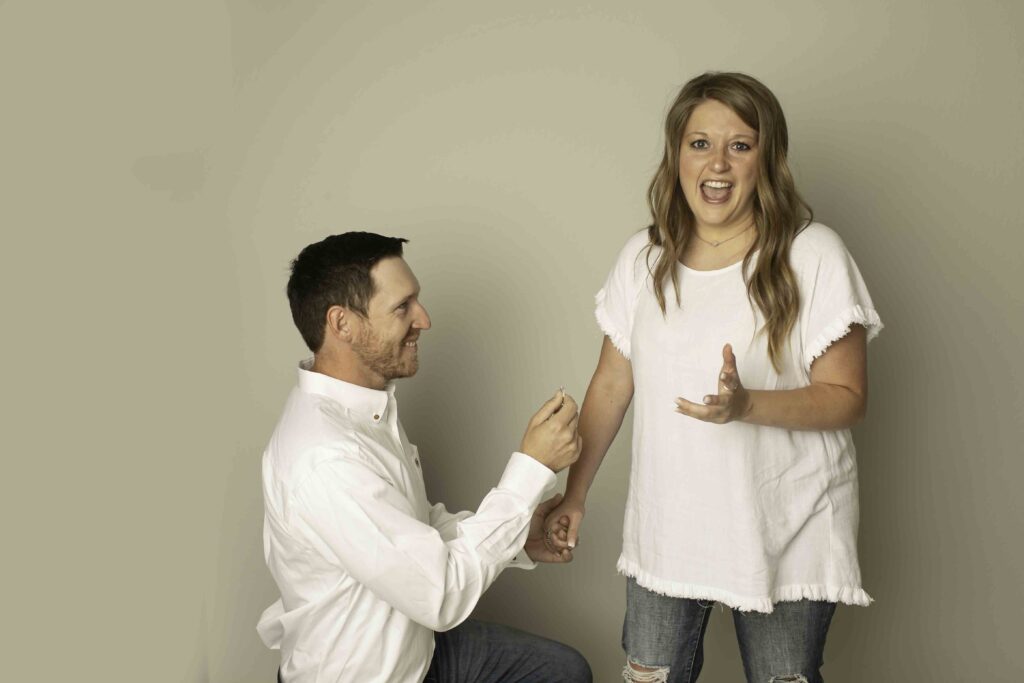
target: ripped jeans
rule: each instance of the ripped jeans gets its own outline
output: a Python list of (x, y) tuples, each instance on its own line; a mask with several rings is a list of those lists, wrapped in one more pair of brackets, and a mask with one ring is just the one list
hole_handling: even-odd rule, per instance
[[(703, 665), (703, 638), (715, 602), (711, 601), (669, 597), (652, 592), (638, 585), (633, 578), (627, 578), (627, 606), (623, 629), (622, 645), (627, 655), (627, 667), (624, 671), (624, 680), (648, 683), (695, 683)], [(823, 683), (820, 672), (827, 633), (836, 603), (802, 600), (776, 603), (771, 614), (732, 610), (747, 683)], [(630, 669), (629, 661), (654, 670), (644, 673)]]

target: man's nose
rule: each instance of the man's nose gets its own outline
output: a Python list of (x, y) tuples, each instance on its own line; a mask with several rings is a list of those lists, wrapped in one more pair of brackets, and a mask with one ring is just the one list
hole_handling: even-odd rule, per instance
[(428, 313), (426, 309), (422, 304), (418, 304), (418, 315), (414, 321), (414, 325), (417, 329), (424, 330), (430, 329), (431, 325), (431, 321)]

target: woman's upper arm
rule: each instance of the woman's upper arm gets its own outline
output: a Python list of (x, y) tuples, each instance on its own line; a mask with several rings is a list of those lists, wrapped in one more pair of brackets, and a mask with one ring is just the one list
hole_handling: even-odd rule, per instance
[(617, 348), (606, 334), (604, 338), (597, 367), (594, 374), (591, 384), (598, 384), (603, 388), (627, 399), (631, 399), (634, 389), (631, 363)]
[(810, 379), (812, 384), (827, 384), (846, 388), (863, 399), (867, 399), (867, 330), (859, 324), (852, 324), (848, 333), (831, 344), (824, 353), (813, 361), (810, 370)]

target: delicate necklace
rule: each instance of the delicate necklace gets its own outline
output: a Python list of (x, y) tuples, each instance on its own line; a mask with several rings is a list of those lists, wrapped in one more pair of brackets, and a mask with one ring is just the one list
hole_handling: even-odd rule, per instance
[(717, 247), (724, 243), (732, 240), (747, 232), (752, 226), (748, 225), (744, 230), (726, 239), (717, 241), (710, 241), (700, 236), (696, 229), (694, 229), (694, 234), (697, 238), (713, 247)]

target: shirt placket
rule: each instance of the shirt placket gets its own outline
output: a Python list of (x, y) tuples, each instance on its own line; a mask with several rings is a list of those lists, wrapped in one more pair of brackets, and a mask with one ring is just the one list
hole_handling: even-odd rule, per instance
[(392, 394), (389, 400), (386, 418), (389, 431), (396, 445), (396, 451), (401, 454), (409, 480), (409, 488), (407, 494), (417, 510), (424, 519), (427, 515), (429, 510), (429, 503), (426, 497), (425, 487), (421, 465), (417, 450), (409, 441), (402, 428), (398, 419), (397, 400)]

